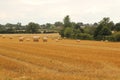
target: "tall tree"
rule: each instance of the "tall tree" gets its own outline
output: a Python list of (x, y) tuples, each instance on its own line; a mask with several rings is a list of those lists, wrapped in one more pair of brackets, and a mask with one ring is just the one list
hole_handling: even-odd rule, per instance
[(52, 24), (48, 23), (46, 23), (46, 28), (49, 29), (51, 28)]
[(104, 19), (100, 21), (99, 24), (94, 33), (94, 38), (99, 40), (103, 39), (104, 35), (105, 37), (107, 33), (105, 32), (106, 33), (102, 32), (105, 31), (111, 32), (111, 27), (114, 26), (110, 23), (112, 23), (110, 20), (110, 18), (102, 18)]
[(112, 34), (110, 29), (107, 27), (103, 27), (101, 31), (100, 30), (100, 35), (107, 36)]
[(115, 26), (115, 30), (118, 31), (120, 31), (120, 23), (117, 23)]
[(56, 22), (53, 24), (57, 27), (59, 27), (63, 26), (63, 23), (59, 21), (57, 22)]
[(32, 33), (37, 33), (39, 28), (39, 24), (31, 22), (26, 26), (27, 32)]
[(64, 32), (64, 36), (68, 38), (70, 38), (72, 33), (73, 33), (73, 32), (72, 28), (68, 27), (66, 28), (65, 28)]
[(64, 19), (64, 25), (65, 29), (67, 27), (72, 27), (72, 26), (69, 15), (67, 15)]
[(107, 27), (112, 30), (114, 26), (114, 24), (112, 20), (111, 22), (109, 17), (104, 17), (106, 18), (102, 18), (104, 19), (100, 21), (100, 24)]
[(22, 29), (22, 25), (19, 21), (16, 25), (16, 30), (18, 30)]
[(83, 23), (77, 23), (74, 25), (74, 29), (76, 29), (83, 33), (84, 32), (83, 28), (80, 27), (83, 26)]
[(15, 25), (10, 23), (7, 23), (5, 26), (7, 34), (8, 33), (14, 33), (15, 31)]

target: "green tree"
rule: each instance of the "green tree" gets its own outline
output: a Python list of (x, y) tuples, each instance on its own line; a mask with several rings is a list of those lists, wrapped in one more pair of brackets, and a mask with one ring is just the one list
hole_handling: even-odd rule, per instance
[(71, 38), (71, 36), (73, 33), (73, 29), (69, 27), (65, 28), (64, 32), (64, 36), (68, 38)]
[(77, 24), (73, 27), (76, 29), (80, 29), (81, 27), (82, 25), (83, 27), (83, 23), (75, 23)]
[(84, 29), (80, 27), (83, 26), (83, 23), (76, 23), (74, 27), (74, 29), (75, 29), (79, 30), (77, 29), (81, 30), (79, 31), (83, 33), (84, 31)]
[(0, 33), (5, 33), (5, 29), (6, 30), (3, 24), (2, 26), (0, 23)]
[(5, 26), (6, 29), (6, 33), (14, 33), (15, 31), (15, 25), (10, 23), (7, 23)]
[(118, 31), (120, 31), (120, 23), (117, 23), (115, 26), (115, 30)]
[(80, 39), (87, 40), (92, 40), (93, 38), (93, 36), (89, 34), (85, 33), (80, 33), (76, 34), (76, 39)]
[(93, 25), (94, 26), (88, 26), (84, 27), (84, 33), (85, 33), (89, 34), (94, 35), (94, 33), (96, 29), (97, 28)]
[(105, 37), (111, 35), (112, 34), (111, 30), (107, 27), (103, 27), (101, 31), (100, 32), (99, 37), (100, 35), (102, 39), (105, 40)]
[(112, 34), (110, 29), (107, 27), (103, 27), (101, 31), (100, 30), (100, 35), (102, 35), (107, 36)]
[(22, 27), (22, 25), (19, 21), (16, 25), (16, 30), (20, 30)]
[(26, 26), (26, 31), (30, 33), (37, 33), (39, 29), (39, 24), (31, 22)]
[[(110, 23), (112, 23), (109, 18), (102, 18), (104, 19), (100, 21), (99, 24), (94, 33), (94, 38), (98, 40), (102, 40), (105, 35), (106, 37), (106, 33), (107, 32), (102, 32), (105, 30), (107, 30), (108, 31), (107, 34), (109, 32), (111, 32), (111, 28), (113, 25)], [(105, 29), (105, 27), (106, 27), (106, 28)], [(109, 31), (109, 30), (110, 30), (110, 31)]]
[(68, 27), (72, 27), (72, 26), (69, 15), (67, 15), (64, 19), (64, 28)]
[(68, 33), (72, 31), (70, 30), (73, 24), (72, 24), (70, 20), (69, 15), (68, 15), (63, 19), (64, 25), (63, 23), (63, 27), (59, 33), (62, 37), (71, 37), (69, 36), (72, 34)]
[(114, 35), (116, 41), (120, 41), (120, 32), (116, 33)]
[(50, 29), (52, 25), (53, 24), (47, 23), (46, 26), (47, 29)]
[(63, 23), (58, 21), (59, 22), (55, 22), (54, 24), (56, 27), (60, 27), (63, 26)]
[(107, 27), (112, 30), (114, 26), (114, 24), (112, 20), (111, 22), (109, 17), (104, 17), (106, 18), (102, 18), (104, 19), (100, 21), (100, 25), (101, 23), (102, 25)]

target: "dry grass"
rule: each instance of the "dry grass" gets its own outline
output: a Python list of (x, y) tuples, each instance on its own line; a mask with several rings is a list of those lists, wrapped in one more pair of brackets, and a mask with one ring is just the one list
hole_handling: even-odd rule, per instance
[[(80, 40), (80, 43), (75, 40), (70, 40), (64, 39), (58, 42), (57, 42), (51, 38), (55, 37), (57, 38), (60, 36), (57, 34), (48, 34), (47, 37), (48, 37), (48, 42), (44, 43), (41, 38), (38, 43), (33, 42), (32, 37), (34, 36), (38, 36), (42, 37), (46, 36), (45, 34), (39, 34), (35, 35), (28, 34), (24, 35), (20, 34), (9, 35), (7, 34), (5, 38), (0, 37), (0, 80), (7, 80), (11, 79), (12, 80), (120, 80), (120, 43), (105, 42), (91, 41), (86, 41)], [(22, 37), (20, 36), (26, 37), (24, 38), (29, 39), (29, 41), (25, 40), (21, 43), (19, 41), (19, 37)], [(9, 37), (7, 36), (12, 36), (13, 39), (6, 38)]]

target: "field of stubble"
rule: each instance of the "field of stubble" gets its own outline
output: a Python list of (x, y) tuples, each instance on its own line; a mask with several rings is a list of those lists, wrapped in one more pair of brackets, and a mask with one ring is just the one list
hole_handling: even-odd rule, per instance
[[(65, 39), (57, 41), (55, 39), (60, 35), (56, 34), (48, 34), (50, 35), (42, 34), (36, 34), (40, 36), (40, 38), (39, 42), (33, 42), (32, 36), (36, 35), (26, 34), (27, 35), (19, 34), (10, 35), (6, 34), (4, 39), (1, 35), (0, 38), (0, 80), (120, 80), (120, 43), (104, 42), (92, 41), (88, 41), (80, 40), (82, 41), (78, 42), (75, 40), (71, 40)], [(48, 36), (48, 41), (43, 43), (42, 38), (43, 36)], [(19, 42), (19, 38), (20, 36), (24, 36), (26, 38), (23, 42)], [(29, 37), (30, 41), (26, 41)], [(12, 36), (12, 39), (8, 38)]]

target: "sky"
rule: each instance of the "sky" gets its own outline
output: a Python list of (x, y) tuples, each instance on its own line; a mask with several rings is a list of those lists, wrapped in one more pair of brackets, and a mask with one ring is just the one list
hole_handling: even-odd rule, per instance
[(18, 22), (21, 22), (23, 24), (28, 24), (30, 22), (35, 22), (41, 24), (49, 23), (53, 23), (57, 21), (63, 21), (63, 18), (67, 15), (69, 15), (71, 19), (71, 21), (77, 22), (90, 23), (99, 22), (104, 17), (110, 17), (111, 20), (115, 22), (115, 23), (120, 22), (120, 0), (0, 0), (0, 24), (12, 23), (14, 24)]

